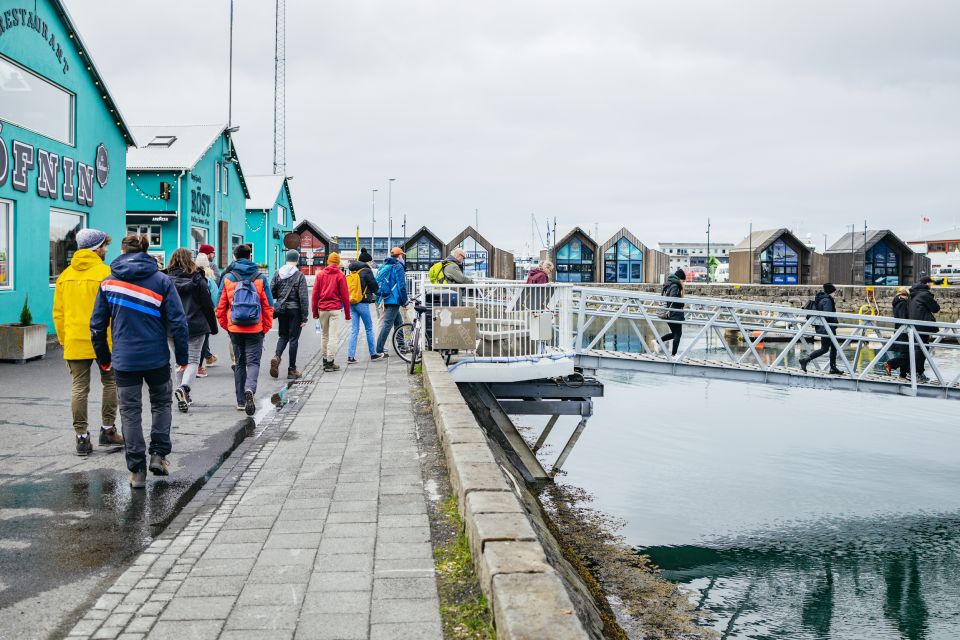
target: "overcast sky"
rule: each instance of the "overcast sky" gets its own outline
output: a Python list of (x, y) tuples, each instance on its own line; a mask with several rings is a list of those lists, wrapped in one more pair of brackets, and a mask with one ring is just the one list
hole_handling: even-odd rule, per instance
[[(711, 217), (714, 241), (740, 241), (752, 220), (755, 229), (789, 226), (819, 243), (837, 238), (849, 223), (892, 229), (911, 240), (918, 234), (921, 215), (931, 219), (928, 232), (953, 226), (960, 221), (960, 6), (955, 0), (874, 1), (757, 0), (641, 1), (488, 0), (482, 4), (441, 0), (315, 2), (287, 0), (287, 157), (296, 211), (333, 234), (370, 233), (371, 189), (377, 188), (377, 229), (386, 231), (388, 178), (393, 177), (394, 234), (406, 213), (410, 232), (425, 224), (447, 240), (479, 215), (479, 228), (494, 244), (525, 252), (530, 244), (532, 213), (544, 224), (555, 217), (561, 234), (576, 224), (605, 238), (624, 225), (646, 242), (705, 240), (706, 218)], [(132, 124), (201, 123), (227, 120), (228, 0), (66, 0), (128, 122)], [(234, 114), (242, 166), (250, 174), (272, 172), (274, 0), (236, 0)]]

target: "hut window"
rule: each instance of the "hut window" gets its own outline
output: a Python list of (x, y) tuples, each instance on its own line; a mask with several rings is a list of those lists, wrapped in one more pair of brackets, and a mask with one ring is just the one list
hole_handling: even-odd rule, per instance
[(899, 255), (883, 241), (879, 241), (866, 252), (864, 266), (864, 283), (868, 285), (891, 286), (900, 286)]

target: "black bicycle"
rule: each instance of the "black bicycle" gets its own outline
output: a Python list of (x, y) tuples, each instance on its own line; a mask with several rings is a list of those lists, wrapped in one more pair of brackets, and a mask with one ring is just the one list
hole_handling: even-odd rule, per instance
[[(427, 323), (426, 314), (430, 312), (430, 307), (420, 304), (420, 298), (413, 298), (413, 303), (415, 315), (413, 321), (404, 323), (397, 327), (393, 335), (393, 342), (394, 350), (401, 359), (409, 363), (409, 372), (413, 375), (417, 364), (421, 363), (423, 350), (431, 348), (431, 332), (426, 330)], [(455, 350), (441, 350), (440, 352), (448, 364)]]

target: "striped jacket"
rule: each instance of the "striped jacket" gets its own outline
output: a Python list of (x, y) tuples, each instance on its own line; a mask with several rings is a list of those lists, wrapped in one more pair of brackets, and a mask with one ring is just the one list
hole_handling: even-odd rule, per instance
[[(116, 258), (111, 265), (111, 275), (101, 282), (90, 323), (91, 335), (98, 363), (104, 365), (111, 363), (118, 371), (144, 371), (169, 366), (170, 355), (167, 343), (168, 335), (172, 336), (177, 364), (183, 365), (187, 363), (188, 326), (180, 298), (170, 279), (159, 271), (155, 259), (144, 253), (128, 253)], [(107, 328), (111, 329), (113, 346), (112, 353), (107, 341)]]

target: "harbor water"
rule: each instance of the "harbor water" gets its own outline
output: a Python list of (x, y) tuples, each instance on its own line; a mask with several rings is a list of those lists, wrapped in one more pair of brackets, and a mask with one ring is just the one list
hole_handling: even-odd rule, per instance
[[(567, 465), (563, 481), (588, 489), (596, 498), (596, 507), (624, 520), (627, 541), (651, 557), (668, 578), (688, 588), (696, 605), (714, 615), (713, 626), (726, 638), (803, 639), (960, 639), (960, 425), (957, 401), (795, 388), (662, 375), (600, 372), (607, 389)], [(560, 432), (551, 439), (559, 448)]]

